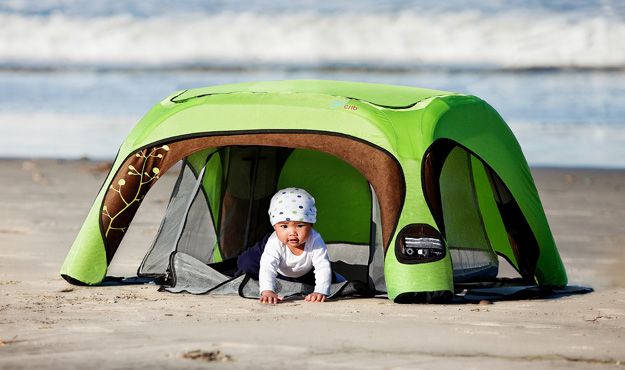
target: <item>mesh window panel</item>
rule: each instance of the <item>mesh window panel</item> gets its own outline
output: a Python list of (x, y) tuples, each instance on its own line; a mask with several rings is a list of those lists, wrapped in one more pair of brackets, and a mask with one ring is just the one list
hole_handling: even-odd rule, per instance
[(459, 282), (492, 278), (497, 275), (498, 267), (498, 258), (492, 250), (484, 227), (474, 189), (470, 159), (469, 153), (457, 146), (449, 155), (443, 167), (440, 178), (441, 197), (447, 242), (451, 253), (454, 271), (454, 281)]
[(169, 255), (174, 250), (180, 224), (184, 219), (187, 207), (197, 180), (194, 173), (187, 165), (183, 165), (182, 169), (176, 184), (172, 192), (167, 210), (150, 249), (144, 258), (138, 272), (138, 276), (160, 276), (164, 275), (169, 262)]
[(368, 272), (368, 263), (370, 251), (370, 246), (368, 245), (349, 244), (339, 243), (326, 243), (329, 257), (331, 263), (333, 272), (338, 274), (347, 280), (354, 281), (360, 281), (364, 283), (367, 283), (369, 279)]
[(202, 190), (199, 189), (187, 214), (183, 230), (180, 239), (178, 243), (177, 250), (191, 256), (204, 263), (208, 263), (212, 261), (213, 251), (217, 241), (213, 222), (206, 198)]
[(372, 207), (371, 244), (371, 248), (369, 266), (369, 279), (373, 289), (377, 292), (386, 292), (386, 286), (384, 276), (384, 256), (385, 258), (384, 247), (382, 237), (380, 209), (377, 196), (372, 187), (371, 186), (372, 198)]

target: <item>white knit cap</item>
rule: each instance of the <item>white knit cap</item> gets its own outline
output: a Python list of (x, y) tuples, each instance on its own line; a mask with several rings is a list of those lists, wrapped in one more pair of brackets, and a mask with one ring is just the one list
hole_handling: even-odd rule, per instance
[(272, 197), (268, 213), (272, 225), (285, 221), (297, 221), (311, 223), (316, 223), (316, 210), (314, 198), (305, 190), (298, 188), (286, 188), (279, 191)]

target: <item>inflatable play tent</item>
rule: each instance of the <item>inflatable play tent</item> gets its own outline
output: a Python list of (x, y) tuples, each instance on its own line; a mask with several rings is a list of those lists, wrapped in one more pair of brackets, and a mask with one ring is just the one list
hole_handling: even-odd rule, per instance
[[(441, 301), (449, 299), (457, 283), (490, 280), (497, 276), (499, 256), (504, 257), (527, 283), (545, 287), (563, 287), (568, 282), (527, 163), (512, 132), (495, 110), (476, 96), (411, 87), (332, 81), (278, 81), (217, 86), (176, 92), (155, 106), (128, 135), (61, 269), (62, 276), (71, 283), (93, 285), (102, 283), (112, 259), (147, 191), (172, 166), (181, 170), (159, 230), (137, 273), (141, 276), (159, 279), (169, 291), (238, 293), (244, 296), (258, 295), (256, 282), (244, 276), (234, 276), (236, 256), (271, 230), (267, 214), (268, 201), (278, 188), (301, 187), (313, 194), (317, 201), (318, 221), (315, 227), (325, 239), (333, 268), (347, 280), (333, 285), (333, 295), (358, 293), (385, 294), (394, 302)], [(282, 282), (283, 293), (305, 293), (310, 287)]]

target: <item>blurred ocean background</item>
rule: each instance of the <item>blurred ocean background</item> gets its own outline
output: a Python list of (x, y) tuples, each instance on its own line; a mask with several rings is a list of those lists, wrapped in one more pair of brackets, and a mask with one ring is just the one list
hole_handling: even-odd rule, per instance
[(298, 1), (276, 0), (237, 1), (23, 0), (0, 0), (0, 157), (35, 157), (112, 159), (127, 133), (153, 105), (176, 90), (219, 84), (259, 80), (296, 79), (335, 79), (417, 86), (478, 95), (495, 107), (513, 129), (531, 165), (625, 168), (625, 2), (620, 0), (527, 0), (437, 1)]

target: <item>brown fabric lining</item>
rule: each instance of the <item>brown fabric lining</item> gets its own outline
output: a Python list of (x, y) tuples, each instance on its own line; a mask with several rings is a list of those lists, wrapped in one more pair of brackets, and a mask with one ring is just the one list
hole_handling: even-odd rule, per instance
[[(115, 176), (104, 199), (101, 217), (102, 228), (107, 242), (107, 258), (110, 262), (143, 198), (156, 179), (181, 159), (197, 151), (210, 147), (219, 147), (241, 145), (252, 145), (310, 149), (331, 154), (349, 163), (361, 173), (372, 185), (377, 195), (380, 206), (383, 242), (386, 250), (389, 243), (402, 206), (405, 189), (402, 172), (398, 164), (390, 155), (368, 144), (345, 137), (314, 133), (265, 133), (218, 136), (209, 136), (182, 140), (165, 145), (145, 149), (127, 159)], [(141, 169), (141, 176), (134, 173), (130, 166), (137, 170)], [(129, 199), (134, 199), (128, 206)], [(124, 184), (120, 188), (120, 181)]]
[(143, 149), (133, 155), (119, 168), (117, 173), (110, 185), (105, 196), (101, 212), (101, 229), (106, 242), (106, 249), (107, 261), (110, 263), (125, 233), (141, 202), (151, 187), (165, 171), (177, 162), (171, 154), (171, 149), (166, 145)]

